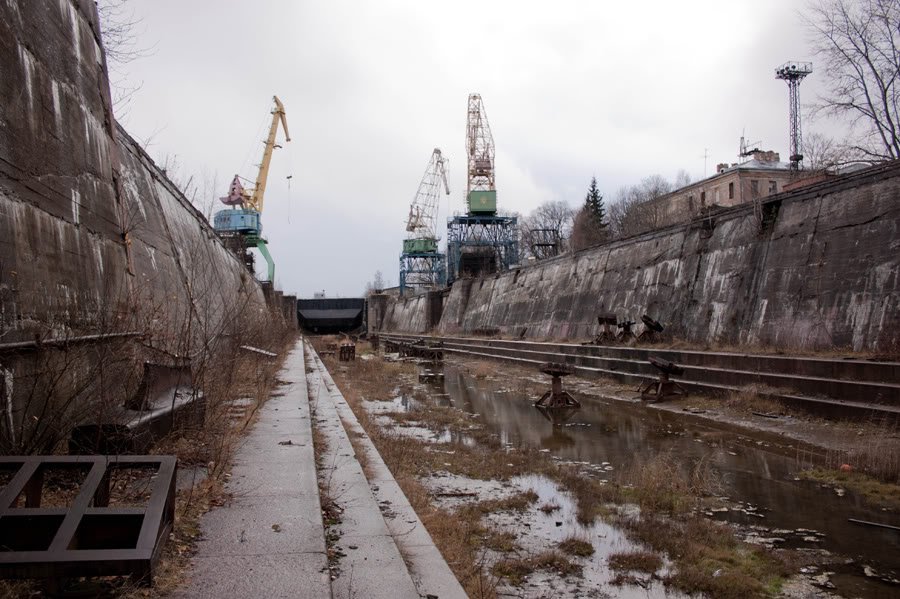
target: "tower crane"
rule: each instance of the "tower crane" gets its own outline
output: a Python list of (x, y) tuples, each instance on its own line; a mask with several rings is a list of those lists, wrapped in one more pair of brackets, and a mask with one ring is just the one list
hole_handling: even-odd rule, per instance
[(447, 176), (447, 161), (443, 156), (439, 148), (435, 148), (411, 205), (407, 222), (406, 229), (409, 234), (408, 240), (430, 240), (434, 242), (434, 247), (436, 251), (436, 221), (439, 204), (440, 191), (442, 187), (446, 194), (450, 194)]
[(469, 215), (496, 215), (495, 169), (494, 165), (495, 151), (493, 138), (482, 99), (480, 94), (469, 94), (466, 139), (468, 163), (466, 198)]
[(232, 249), (240, 251), (249, 267), (252, 267), (252, 258), (247, 258), (246, 249), (250, 247), (257, 247), (267, 262), (269, 283), (274, 283), (274, 263), (267, 249), (267, 240), (261, 236), (262, 229), (261, 218), (269, 169), (274, 149), (283, 147), (276, 143), (279, 122), (283, 128), (286, 142), (290, 141), (286, 112), (283, 105), (277, 96), (273, 96), (274, 105), (271, 122), (256, 180), (252, 189), (245, 189), (238, 174), (234, 176), (227, 196), (220, 198), (221, 202), (232, 207), (232, 210), (222, 210), (214, 216), (214, 228)]
[(441, 190), (450, 195), (447, 173), (447, 160), (442, 154), (440, 148), (435, 147), (410, 208), (406, 226), (408, 237), (403, 242), (403, 249), (400, 259), (400, 294), (410, 287), (427, 288), (442, 286), (446, 282), (445, 255), (438, 252), (438, 239), (436, 231), (436, 223)]

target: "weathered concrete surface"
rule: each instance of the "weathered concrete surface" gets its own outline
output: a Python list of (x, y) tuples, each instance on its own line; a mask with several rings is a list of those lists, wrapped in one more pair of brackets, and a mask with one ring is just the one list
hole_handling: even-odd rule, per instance
[(337, 526), (340, 536), (335, 542), (346, 555), (340, 559), (340, 572), (332, 584), (332, 595), (339, 598), (364, 597), (390, 599), (414, 599), (420, 596), (378, 504), (335, 406), (335, 400), (340, 394), (324, 367), (312, 347), (307, 347), (310, 385), (310, 399), (313, 403), (317, 429), (323, 436), (325, 448), (319, 457), (322, 470), (323, 490), (341, 509), (341, 523)]
[[(175, 595), (179, 597), (238, 597), (317, 598), (332, 596), (316, 475), (302, 341), (298, 341), (278, 376), (284, 383), (260, 411), (259, 418), (236, 453), (231, 479), (226, 489), (235, 496), (231, 504), (207, 513), (201, 520), (202, 539), (193, 558), (187, 586)], [(279, 445), (287, 440), (292, 444)]]
[[(466, 593), (442, 556), (424, 525), (418, 517), (398, 483), (387, 467), (374, 445), (357, 419), (352, 409), (337, 388), (330, 374), (316, 358), (316, 364), (326, 390), (330, 390), (329, 396), (336, 415), (346, 434), (352, 436), (356, 442), (356, 447), (363, 455), (369, 487), (378, 505), (389, 506), (389, 510), (383, 511), (385, 525), (402, 555), (420, 597), (438, 597), (442, 599), (465, 598)], [(323, 415), (333, 419), (331, 409), (327, 408)]]
[(134, 312), (159, 320), (156, 310), (162, 310), (166, 321), (182, 327), (188, 314), (210, 316), (213, 329), (224, 316), (225, 304), (264, 306), (261, 288), (218, 240), (211, 226), (114, 120), (109, 95), (109, 85), (94, 4), (88, 0), (61, 0), (57, 2), (0, 2), (0, 68), (5, 84), (0, 87), (0, 335), (4, 342), (31, 339), (33, 335), (97, 329), (99, 321), (110, 328), (109, 316), (125, 319)]
[[(0, 187), (0, 342), (136, 331), (144, 335), (145, 345), (166, 356), (208, 356), (219, 348), (219, 342), (284, 321), (281, 304), (270, 310), (260, 286), (222, 244), (209, 224), (114, 119), (96, 9), (92, 0), (44, 0), (32, 2), (0, 2)], [(28, 357), (0, 355), (0, 370), (13, 373), (13, 410), (0, 423), (0, 445), (18, 452), (36, 449), (22, 442), (35, 431), (26, 430), (44, 409), (44, 402), (22, 397), (32, 385), (33, 373), (50, 371), (48, 364), (34, 364), (45, 355)], [(97, 360), (67, 356), (64, 361), (69, 375), (82, 375), (86, 381), (72, 380), (71, 389), (85, 385), (84, 396), (110, 397), (92, 386), (90, 369)], [(106, 372), (107, 379), (134, 382), (125, 364), (119, 373)], [(54, 407), (60, 422), (78, 418)], [(140, 357), (134, 358), (132, 371), (140, 372)]]
[[(844, 349), (895, 352), (900, 348), (900, 161), (863, 171), (840, 180), (777, 196), (763, 204), (763, 211), (775, 217), (762, 228), (751, 206), (733, 208), (705, 219), (608, 244), (487, 278), (457, 281), (450, 292), (438, 330), (444, 334), (469, 333), (482, 328), (498, 328), (502, 333), (529, 338), (584, 339), (595, 334), (597, 313), (614, 311), (620, 319), (638, 320), (645, 313), (662, 322), (676, 338), (703, 344), (763, 345), (795, 349)], [(415, 298), (388, 308), (384, 330), (423, 332), (424, 304)]]

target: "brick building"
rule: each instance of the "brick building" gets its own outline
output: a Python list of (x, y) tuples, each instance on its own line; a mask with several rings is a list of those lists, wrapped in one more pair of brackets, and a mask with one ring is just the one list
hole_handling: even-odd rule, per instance
[(758, 198), (763, 198), (781, 192), (791, 179), (790, 164), (781, 161), (778, 153), (770, 151), (753, 151), (750, 159), (742, 163), (726, 164), (719, 164), (715, 175), (696, 182), (653, 200), (650, 205), (656, 209), (657, 221), (663, 225), (684, 221), (700, 213), (702, 209), (715, 206), (724, 207), (746, 203)]

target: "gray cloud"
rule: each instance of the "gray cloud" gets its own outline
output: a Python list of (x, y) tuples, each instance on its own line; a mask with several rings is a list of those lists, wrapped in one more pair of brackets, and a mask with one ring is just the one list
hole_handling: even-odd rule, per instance
[[(703, 176), (703, 148), (709, 148), (709, 173), (717, 162), (735, 161), (742, 128), (766, 147), (787, 153), (787, 90), (773, 75), (774, 67), (788, 59), (808, 59), (805, 36), (796, 13), (803, 2), (763, 0), (751, 3), (693, 2), (491, 2), (466, 0), (449, 3), (406, 1), (255, 2), (132, 0), (133, 10), (143, 21), (140, 34), (155, 53), (126, 66), (129, 80), (144, 82), (123, 122), (139, 139), (153, 135), (151, 155), (178, 155), (186, 172), (217, 172), (221, 195), (234, 172), (253, 178), (272, 93), (284, 101), (293, 140), (274, 156), (263, 219), (282, 289), (307, 296), (320, 288), (331, 294), (359, 294), (376, 269), (395, 284), (405, 215), (433, 147), (441, 147), (450, 160), (452, 197), (442, 203), (442, 216), (463, 210), (465, 109), (468, 92), (482, 93), (497, 145), (497, 182), (500, 207), (526, 213), (547, 199), (580, 203), (591, 176), (596, 175), (605, 195), (657, 171), (670, 179), (683, 167), (696, 178)], [(800, 92), (804, 101), (813, 99), (815, 74)]]

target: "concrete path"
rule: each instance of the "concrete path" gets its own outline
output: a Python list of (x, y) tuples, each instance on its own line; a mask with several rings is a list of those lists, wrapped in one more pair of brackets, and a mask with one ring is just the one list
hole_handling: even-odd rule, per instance
[[(363, 429), (314, 350), (308, 344), (306, 348), (311, 403), (315, 406), (316, 429), (323, 434), (327, 448), (319, 459), (324, 492), (342, 509), (341, 522), (337, 527), (340, 536), (335, 542), (345, 555), (340, 561), (340, 573), (332, 584), (334, 597), (359, 597), (393, 599), (428, 597), (447, 599), (466, 598), (465, 593)], [(353, 436), (364, 455), (370, 478), (366, 476), (348, 436)]]
[[(245, 597), (320, 599), (332, 596), (316, 475), (302, 343), (298, 342), (287, 358), (279, 378), (286, 382), (262, 408), (257, 421), (236, 453), (228, 489), (235, 497), (228, 505), (211, 511), (202, 518), (201, 527), (203, 538), (193, 559), (188, 585), (174, 595), (178, 597), (207, 597), (215, 599)], [(289, 439), (292, 445), (278, 445)]]
[[(234, 598), (251, 597), (285, 598), (452, 599), (467, 597), (428, 534), (311, 346), (298, 341), (278, 376), (284, 382), (262, 408), (257, 421), (238, 448), (227, 489), (235, 497), (227, 506), (210, 511), (201, 520), (202, 539), (199, 543), (186, 586), (173, 595), (182, 598)], [(319, 461), (324, 490), (342, 510), (336, 545), (346, 554), (339, 560), (340, 572), (332, 581), (328, 567), (310, 416), (313, 407), (317, 428), (328, 444)], [(366, 456), (372, 480), (367, 480), (347, 433), (352, 434)]]
[[(348, 435), (353, 437), (367, 467), (368, 480), (356, 478), (355, 488), (381, 508), (380, 514), (389, 535), (404, 559), (406, 569), (420, 596), (445, 599), (466, 597), (465, 592), (434, 543), (431, 537), (348, 404), (314, 350), (307, 345), (307, 362), (317, 371), (309, 373), (311, 389), (316, 389), (315, 375), (319, 377), (318, 408), (316, 412), (317, 426), (328, 426), (326, 422), (337, 423), (341, 427), (330, 425), (343, 449), (340, 453), (353, 452)], [(341, 525), (345, 535), (352, 535), (355, 523), (345, 518)], [(341, 538), (340, 545), (352, 542), (349, 536)], [(316, 395), (316, 391), (311, 391), (311, 401)]]

